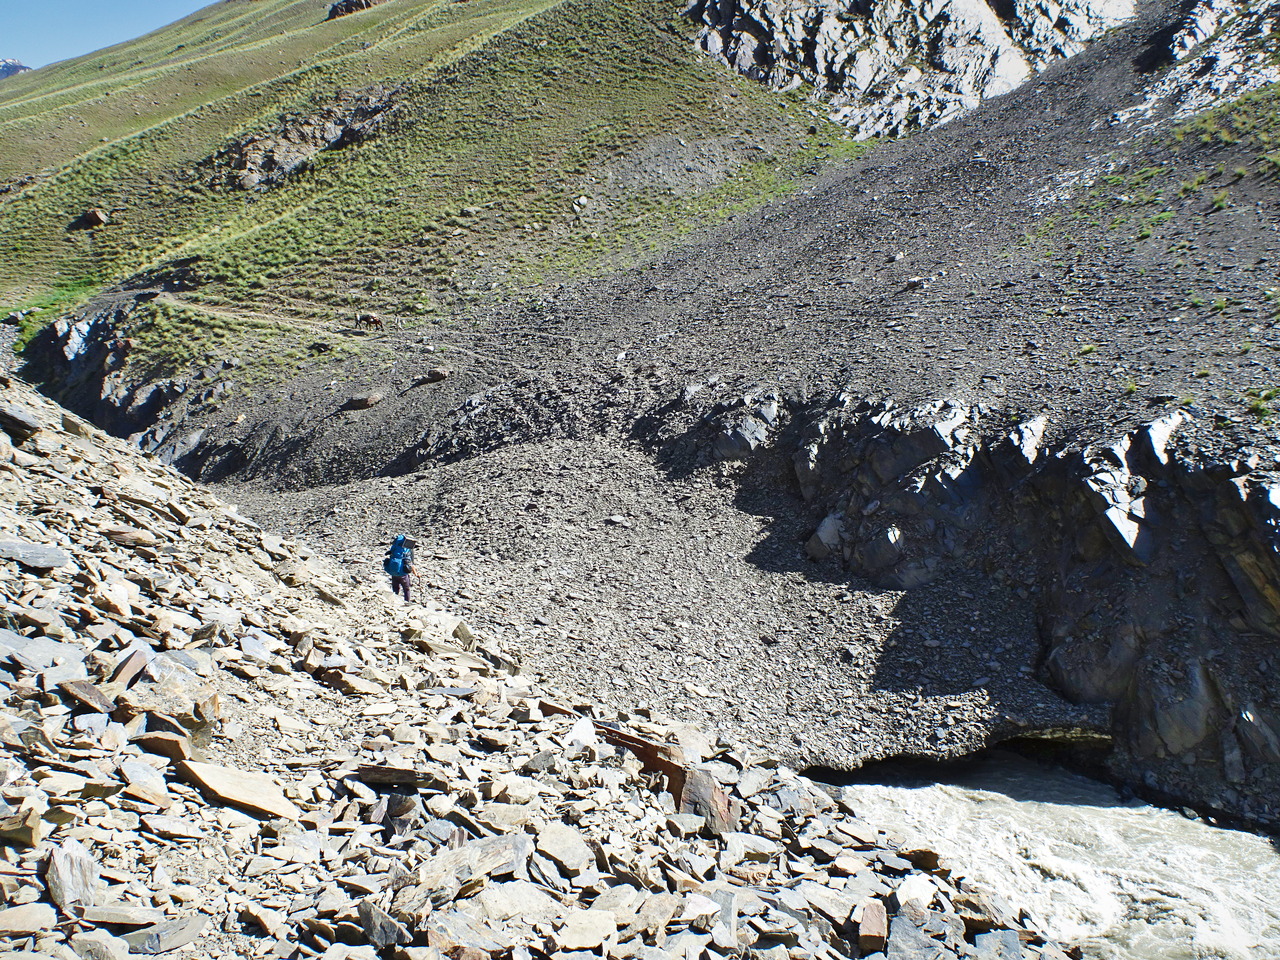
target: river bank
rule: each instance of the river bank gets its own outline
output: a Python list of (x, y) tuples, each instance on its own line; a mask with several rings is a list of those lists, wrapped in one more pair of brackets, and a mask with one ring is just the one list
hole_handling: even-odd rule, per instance
[(1062, 943), (1078, 947), (1088, 960), (1265, 960), (1280, 955), (1280, 859), (1275, 840), (1259, 834), (1222, 828), (1118, 794), (1111, 786), (1057, 766), (998, 750), (956, 764), (886, 763), (843, 778), (842, 788), (868, 816), (897, 823), (906, 834), (927, 835), (937, 850), (963, 872), (1027, 906), (1038, 926)]

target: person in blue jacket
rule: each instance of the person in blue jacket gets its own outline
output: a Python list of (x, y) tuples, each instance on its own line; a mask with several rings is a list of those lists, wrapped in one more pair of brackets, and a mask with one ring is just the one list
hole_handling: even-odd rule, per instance
[(410, 582), (414, 574), (413, 555), (413, 548), (415, 544), (401, 533), (394, 538), (384, 561), (384, 570), (391, 578), (391, 588), (394, 594), (403, 592), (405, 602), (410, 602)]

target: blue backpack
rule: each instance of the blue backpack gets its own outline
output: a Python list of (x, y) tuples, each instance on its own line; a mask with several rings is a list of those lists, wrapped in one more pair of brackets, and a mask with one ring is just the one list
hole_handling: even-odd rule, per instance
[(399, 535), (392, 544), (384, 561), (384, 569), (387, 574), (393, 577), (401, 577), (407, 575), (412, 561), (411, 549), (404, 543), (405, 538)]

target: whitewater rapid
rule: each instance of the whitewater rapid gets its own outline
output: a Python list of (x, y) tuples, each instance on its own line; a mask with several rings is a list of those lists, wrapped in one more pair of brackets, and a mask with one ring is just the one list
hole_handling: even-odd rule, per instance
[(851, 783), (861, 818), (939, 851), (958, 873), (970, 877), (1030, 913), (1040, 929), (1062, 945), (1078, 945), (1089, 960), (1275, 960), (1280, 957), (1280, 854), (1274, 841), (1248, 832), (1218, 828), (1176, 812), (1121, 798), (1110, 786), (1053, 766), (1037, 763), (1010, 753), (994, 752), (957, 768), (899, 765), (876, 768), (877, 783)]

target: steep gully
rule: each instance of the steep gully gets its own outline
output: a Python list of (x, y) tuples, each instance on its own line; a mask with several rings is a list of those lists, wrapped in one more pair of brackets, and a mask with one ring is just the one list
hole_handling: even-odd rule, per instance
[[(930, 400), (916, 383), (891, 392), (911, 400), (895, 404), (864, 388), (882, 371), (870, 370), (840, 390), (835, 371), (807, 384), (754, 387), (750, 365), (787, 369), (772, 358), (745, 362), (734, 381), (638, 375), (623, 386), (606, 376), (569, 387), (554, 377), (500, 384), (467, 397), (447, 394), (406, 422), (435, 424), (417, 441), (393, 433), (352, 477), (315, 471), (306, 495), (239, 487), (240, 497), (282, 526), (332, 539), (354, 551), (400, 525), (430, 530), (435, 551), (429, 590), (471, 590), (479, 608), (484, 579), (516, 599), (505, 613), (489, 602), (489, 628), (563, 682), (607, 701), (643, 699), (751, 732), (790, 760), (845, 768), (892, 755), (951, 757), (1014, 737), (1104, 745), (1110, 773), (1136, 787), (1254, 823), (1275, 826), (1280, 769), (1280, 719), (1270, 650), (1280, 629), (1280, 486), (1272, 444), (1255, 436), (1224, 444), (1214, 411), (1174, 408), (1146, 422), (1128, 410), (1121, 430), (1080, 430), (1081, 409), (1048, 402), (1049, 419), (1009, 412), (1027, 407), (976, 395)], [(193, 282), (184, 268), (140, 280), (85, 318), (61, 324), (62, 383), (83, 386), (76, 405), (199, 475), (260, 480), (325, 446), (264, 420), (265, 434), (228, 436), (171, 413), (217, 389), (217, 370), (200, 380), (139, 384), (110, 375), (125, 366), (118, 330), (136, 296)], [(650, 628), (622, 597), (639, 589), (657, 613)], [(690, 345), (671, 348), (706, 353), (706, 335), (686, 331)], [(323, 454), (334, 462), (350, 460), (345, 438)], [(485, 387), (486, 370), (475, 370), (456, 389)], [(957, 139), (985, 128), (956, 121)], [(168, 409), (164, 431), (144, 433)], [(1008, 239), (989, 226), (992, 250)], [(369, 419), (352, 434), (380, 432)], [(598, 335), (589, 352), (614, 344)], [(933, 273), (935, 296), (949, 282)]]

